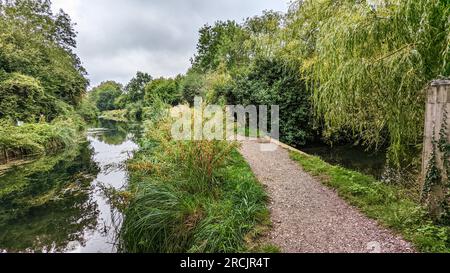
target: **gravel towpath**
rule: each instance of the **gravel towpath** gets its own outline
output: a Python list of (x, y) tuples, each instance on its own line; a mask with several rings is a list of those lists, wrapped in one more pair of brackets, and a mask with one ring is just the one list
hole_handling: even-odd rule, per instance
[(328, 188), (302, 170), (299, 164), (290, 159), (288, 151), (278, 145), (270, 144), (276, 147), (275, 151), (263, 151), (261, 144), (256, 141), (247, 140), (242, 142), (241, 152), (249, 163), (253, 171), (259, 180), (266, 188), (270, 197), (270, 206), (273, 228), (267, 238), (269, 242), (278, 246), (286, 253), (403, 253), (414, 252), (414, 248), (407, 242), (392, 232), (382, 227), (375, 221), (368, 218), (340, 198), (336, 192)]

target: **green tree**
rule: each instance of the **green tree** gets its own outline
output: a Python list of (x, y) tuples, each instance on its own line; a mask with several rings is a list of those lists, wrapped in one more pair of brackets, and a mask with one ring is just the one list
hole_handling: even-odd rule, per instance
[(182, 97), (181, 90), (179, 86), (179, 81), (172, 79), (161, 78), (151, 81), (145, 88), (145, 104), (151, 105), (153, 100), (157, 97), (166, 103), (174, 106), (180, 103)]
[(202, 72), (212, 71), (218, 68), (222, 62), (224, 63), (228, 69), (238, 66), (238, 65), (247, 61), (249, 57), (247, 53), (245, 43), (248, 39), (249, 34), (244, 30), (242, 26), (233, 21), (218, 21), (212, 26), (206, 25), (199, 30), (200, 36), (197, 46), (197, 52), (192, 61), (193, 68)]
[(182, 93), (183, 99), (190, 104), (193, 105), (195, 96), (200, 96), (204, 97), (205, 96), (204, 85), (204, 75), (193, 70), (190, 70), (187, 74), (182, 80), (180, 86)]
[(255, 105), (278, 105), (280, 110), (280, 136), (282, 141), (291, 145), (298, 146), (304, 145), (311, 141), (316, 137), (317, 133), (313, 126), (313, 119), (310, 95), (303, 80), (301, 78), (296, 68), (285, 64), (283, 60), (279, 59), (270, 60), (268, 59), (257, 59), (247, 73), (241, 74), (235, 77), (233, 86), (224, 94), (230, 104)]
[(249, 59), (266, 58), (274, 58), (280, 49), (282, 42), (282, 27), (284, 23), (285, 16), (279, 12), (269, 11), (264, 11), (262, 15), (249, 18), (244, 22), (243, 27), (249, 34), (247, 43), (242, 44), (247, 46), (247, 55), (252, 57)]
[(76, 47), (75, 39), (76, 35), (70, 17), (62, 11), (55, 15), (51, 9), (51, 2), (47, 0), (8, 0), (0, 2), (0, 71), (8, 74), (16, 72), (39, 79), (46, 94), (51, 95), (70, 104), (75, 105), (80, 102), (86, 90), (89, 81), (85, 78), (86, 72), (79, 60), (72, 50)]
[(136, 76), (130, 80), (130, 82), (126, 85), (125, 90), (127, 94), (128, 100), (133, 103), (139, 102), (144, 100), (145, 92), (145, 87), (148, 83), (152, 81), (152, 77), (149, 74), (141, 72), (137, 72)]
[(286, 51), (292, 60), (301, 60), (301, 68), (308, 78), (313, 90), (313, 99), (317, 116), (323, 117), (329, 134), (341, 130), (355, 131), (355, 137), (360, 138), (368, 145), (379, 147), (386, 143), (390, 148), (390, 159), (397, 164), (410, 157), (410, 152), (422, 141), (424, 110), (425, 88), (430, 81), (437, 78), (450, 75), (450, 20), (450, 6), (446, 0), (407, 0), (381, 1), (377, 6), (370, 1), (342, 1), (300, 1), (290, 16), (288, 31), (297, 42), (290, 43)]
[(14, 72), (8, 79), (0, 82), (0, 119), (7, 118), (12, 118), (13, 120), (30, 121), (35, 121), (40, 114), (44, 114), (44, 109), (38, 104), (46, 98), (44, 91), (39, 81), (31, 77), (23, 75)]
[(114, 110), (120, 108), (116, 105), (116, 101), (123, 93), (123, 86), (119, 83), (112, 81), (102, 82), (98, 87), (93, 88), (89, 95), (90, 100), (94, 102), (97, 107), (100, 111), (107, 111)]

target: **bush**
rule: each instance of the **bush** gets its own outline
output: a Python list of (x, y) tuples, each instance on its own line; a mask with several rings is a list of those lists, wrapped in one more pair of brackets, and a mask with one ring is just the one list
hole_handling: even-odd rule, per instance
[(170, 79), (161, 78), (154, 80), (148, 84), (145, 88), (145, 103), (151, 103), (157, 96), (167, 104), (174, 106), (178, 105), (181, 101), (182, 96), (181, 91), (179, 87), (179, 82), (175, 79)]
[(122, 85), (113, 81), (106, 81), (97, 86), (93, 88), (89, 95), (89, 99), (95, 104), (99, 111), (107, 111), (114, 110), (118, 109), (116, 102), (123, 94), (123, 89)]
[(279, 105), (280, 109), (280, 135), (281, 141), (294, 146), (302, 146), (315, 139), (317, 133), (313, 126), (313, 116), (310, 95), (306, 87), (297, 70), (279, 59), (270, 60), (268, 59), (258, 59), (250, 68), (246, 73), (238, 75), (234, 77), (234, 83), (223, 94), (229, 104), (256, 105)]
[(144, 109), (142, 101), (134, 103), (128, 103), (126, 107), (127, 114), (126, 114), (128, 119), (141, 121), (144, 113), (143, 114)]
[(182, 81), (181, 86), (182, 91), (183, 99), (191, 105), (195, 104), (194, 103), (194, 98), (197, 96), (204, 96), (205, 91), (204, 90), (204, 77), (203, 75), (193, 71), (189, 71)]

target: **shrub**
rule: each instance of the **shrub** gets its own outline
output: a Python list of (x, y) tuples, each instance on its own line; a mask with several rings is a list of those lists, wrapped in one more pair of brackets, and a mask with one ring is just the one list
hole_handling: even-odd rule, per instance
[(282, 141), (288, 144), (296, 146), (304, 145), (313, 140), (317, 134), (313, 127), (313, 116), (310, 95), (306, 87), (297, 70), (288, 64), (283, 63), (282, 59), (258, 59), (249, 69), (246, 73), (241, 74), (234, 77), (234, 84), (223, 92), (229, 104), (256, 105), (279, 105), (280, 109), (280, 136)]
[(175, 79), (170, 79), (160, 78), (150, 82), (145, 88), (145, 104), (149, 104), (157, 97), (158, 97), (167, 104), (175, 106), (181, 102), (182, 95), (179, 86), (179, 82)]
[(132, 103), (128, 103), (126, 107), (127, 114), (127, 118), (133, 120), (138, 120), (138, 121), (142, 120), (143, 113), (144, 109), (142, 101), (138, 101), (140, 102)]
[(193, 105), (194, 101), (195, 96), (204, 96), (204, 92), (205, 94), (203, 83), (204, 85), (204, 77), (203, 75), (193, 71), (191, 71), (187, 73), (187, 74), (184, 78), (181, 83), (181, 87), (182, 91), (183, 99), (191, 105)]
[(116, 100), (118, 100), (123, 93), (123, 89), (122, 85), (113, 81), (106, 81), (97, 86), (93, 88), (89, 95), (89, 99), (95, 104), (99, 111), (108, 111), (117, 109)]

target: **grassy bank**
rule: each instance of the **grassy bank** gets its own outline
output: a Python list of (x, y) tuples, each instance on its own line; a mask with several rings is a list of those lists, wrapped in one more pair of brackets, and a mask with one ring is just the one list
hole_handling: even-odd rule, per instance
[(0, 159), (6, 162), (28, 156), (40, 156), (51, 153), (72, 145), (76, 143), (85, 123), (77, 116), (72, 117), (60, 117), (49, 123), (45, 122), (33, 123), (27, 123), (20, 126), (16, 126), (10, 120), (0, 120)]
[(259, 251), (257, 237), (267, 230), (270, 223), (268, 210), (266, 205), (267, 197), (262, 185), (257, 181), (248, 165), (237, 150), (237, 144), (223, 141), (173, 141), (170, 136), (170, 122), (164, 119), (149, 127), (146, 135), (141, 142), (141, 149), (129, 163), (129, 169), (131, 174), (130, 193), (125, 199), (130, 199), (130, 203), (125, 210), (125, 218), (121, 234), (123, 250), (129, 252), (157, 252), (168, 253), (179, 252), (202, 253), (225, 253)]
[(442, 226), (435, 224), (431, 221), (422, 207), (405, 193), (404, 189), (383, 183), (378, 181), (374, 178), (363, 174), (340, 167), (331, 165), (321, 160), (320, 158), (306, 155), (295, 152), (291, 152), (291, 158), (297, 161), (302, 166), (304, 170), (316, 177), (326, 185), (337, 190), (340, 196), (352, 205), (356, 206), (366, 215), (376, 220), (381, 224), (392, 229), (402, 235), (406, 239), (414, 243), (418, 251), (427, 252), (450, 252), (450, 228), (447, 226)]

